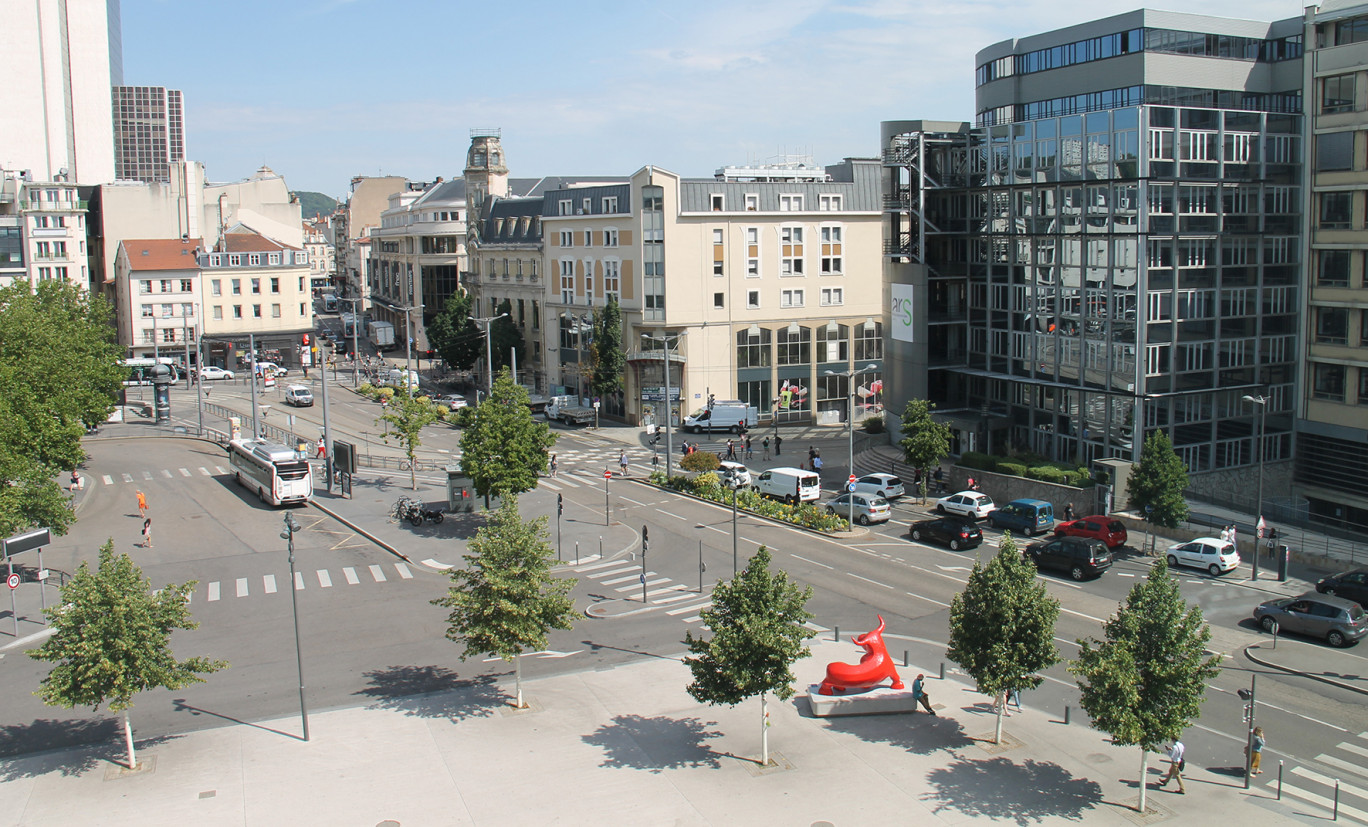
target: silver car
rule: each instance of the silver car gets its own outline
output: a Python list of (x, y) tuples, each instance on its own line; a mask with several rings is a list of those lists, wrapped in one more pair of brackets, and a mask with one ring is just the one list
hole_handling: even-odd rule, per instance
[(852, 510), (852, 500), (855, 521), (862, 525), (868, 525), (875, 522), (887, 522), (891, 516), (891, 507), (886, 499), (871, 494), (843, 493), (826, 504), (826, 511), (831, 515), (849, 518)]
[(872, 494), (891, 500), (904, 496), (904, 485), (900, 478), (894, 475), (885, 473), (875, 473), (862, 476), (856, 480), (855, 487), (855, 493)]
[(1313, 591), (1296, 597), (1276, 599), (1262, 603), (1254, 611), (1254, 619), (1267, 631), (1272, 631), (1275, 623), (1281, 632), (1291, 632), (1325, 639), (1331, 646), (1340, 647), (1356, 642), (1368, 633), (1368, 618), (1358, 604), (1340, 597), (1319, 594)]

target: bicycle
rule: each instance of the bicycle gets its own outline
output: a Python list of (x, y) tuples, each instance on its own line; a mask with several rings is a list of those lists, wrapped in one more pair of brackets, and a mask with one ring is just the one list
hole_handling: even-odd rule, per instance
[(418, 471), (429, 470), (424, 467), (421, 459), (416, 458), (411, 462), (406, 458), (400, 460), (399, 464), (400, 470), (410, 470), (411, 466), (413, 471)]

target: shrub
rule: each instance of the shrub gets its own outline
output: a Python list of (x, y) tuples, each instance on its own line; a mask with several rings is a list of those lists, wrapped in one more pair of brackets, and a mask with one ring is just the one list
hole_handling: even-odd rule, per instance
[(880, 434), (885, 432), (885, 421), (882, 415), (867, 417), (862, 423), (862, 427), (864, 431), (870, 434)]
[(392, 400), (396, 392), (395, 388), (386, 386), (378, 389), (378, 396), (386, 401)]
[[(826, 513), (824, 507), (808, 504), (789, 505), (783, 502), (766, 498), (751, 490), (743, 489), (736, 492), (738, 508), (766, 517), (783, 521), (820, 531), (845, 530), (849, 524), (844, 518)], [(691, 494), (707, 500), (729, 505), (733, 493), (728, 489), (722, 488), (715, 473), (705, 472), (694, 478), (676, 476), (667, 480), (662, 472), (656, 471), (649, 476), (651, 482), (669, 489)]]
[(988, 471), (992, 471), (998, 462), (998, 458), (988, 454), (972, 451), (966, 451), (961, 456), (959, 464), (962, 466)]
[(1089, 472), (1085, 469), (1077, 469), (1077, 470), (1066, 472), (1066, 484), (1076, 487), (1083, 488), (1091, 487), (1095, 484)]
[(697, 473), (714, 471), (720, 466), (720, 461), (714, 453), (707, 451), (696, 451), (685, 456), (680, 460), (679, 465), (684, 470)]
[(1028, 469), (1026, 473), (1027, 478), (1052, 483), (1064, 484), (1067, 480), (1068, 472), (1058, 468), (1046, 465), (1048, 466), (1039, 466)]
[(707, 492), (711, 493), (715, 489), (719, 491), (722, 489), (721, 482), (717, 474), (711, 470), (700, 474), (693, 479), (694, 488), (696, 492), (700, 493)]
[(475, 409), (471, 407), (462, 407), (452, 411), (448, 415), (447, 420), (456, 426), (462, 428), (468, 427), (473, 423), (475, 415)]
[(1012, 476), (1022, 477), (1027, 475), (1027, 466), (1023, 464), (1014, 462), (998, 462), (995, 470), (999, 473)]

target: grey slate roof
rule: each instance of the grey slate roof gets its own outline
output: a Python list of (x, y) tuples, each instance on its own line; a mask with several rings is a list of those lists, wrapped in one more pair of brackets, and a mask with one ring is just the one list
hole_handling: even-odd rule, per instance
[(481, 245), (506, 244), (535, 244), (541, 241), (541, 231), (542, 197), (501, 198), (495, 197), (486, 202), (480, 235)]

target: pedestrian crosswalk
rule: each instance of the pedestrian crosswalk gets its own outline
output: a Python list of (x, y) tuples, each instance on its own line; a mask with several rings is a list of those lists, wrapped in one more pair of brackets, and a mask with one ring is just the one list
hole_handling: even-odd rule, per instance
[[(156, 474), (165, 479), (170, 479), (185, 478), (196, 477), (196, 470), (200, 476), (209, 477), (216, 475), (226, 475), (230, 473), (224, 466), (215, 465), (213, 466), (200, 466), (194, 471), (188, 468), (183, 467), (175, 469), (157, 469)], [(112, 486), (119, 483), (130, 484), (136, 482), (132, 473), (120, 472), (117, 480), (113, 474), (101, 474), (100, 479), (102, 484), (106, 486)], [(145, 471), (140, 472), (143, 481), (152, 481), (156, 478), (153, 471)]]
[[(278, 593), (278, 582), (276, 573), (266, 573), (256, 577), (237, 577), (230, 580), (215, 580), (202, 583), (191, 602), (198, 596), (208, 603), (223, 602), (231, 598), (248, 598), (257, 594), (270, 595)], [(396, 577), (401, 581), (414, 579), (414, 574), (404, 562), (394, 562), (385, 565), (345, 566), (340, 568), (343, 579), (348, 586), (358, 586), (368, 582), (376, 584), (392, 582), (391, 577)], [(330, 589), (334, 587), (333, 573), (327, 569), (316, 569), (309, 578), (306, 571), (295, 571), (294, 588), (298, 591), (305, 590), (311, 582), (316, 580), (318, 589)], [(283, 578), (288, 584), (288, 575)]]
[(644, 582), (646, 605), (633, 613), (660, 611), (671, 617), (680, 617), (685, 624), (701, 623), (701, 612), (711, 606), (711, 597), (697, 592), (654, 571), (642, 569), (641, 564), (620, 559), (602, 560), (595, 557), (568, 566), (578, 574), (596, 581), (606, 589), (611, 589), (619, 598), (640, 600)]
[[(1335, 811), (1338, 800), (1338, 818), (1368, 825), (1368, 759), (1368, 731), (1350, 740), (1343, 741), (1315, 758), (1316, 768), (1294, 765), (1284, 771), (1281, 783), (1281, 791), (1284, 796), (1322, 810), (1327, 818)], [(1276, 760), (1265, 754), (1261, 778), (1272, 777), (1264, 783), (1268, 790), (1276, 792), (1279, 786)]]

